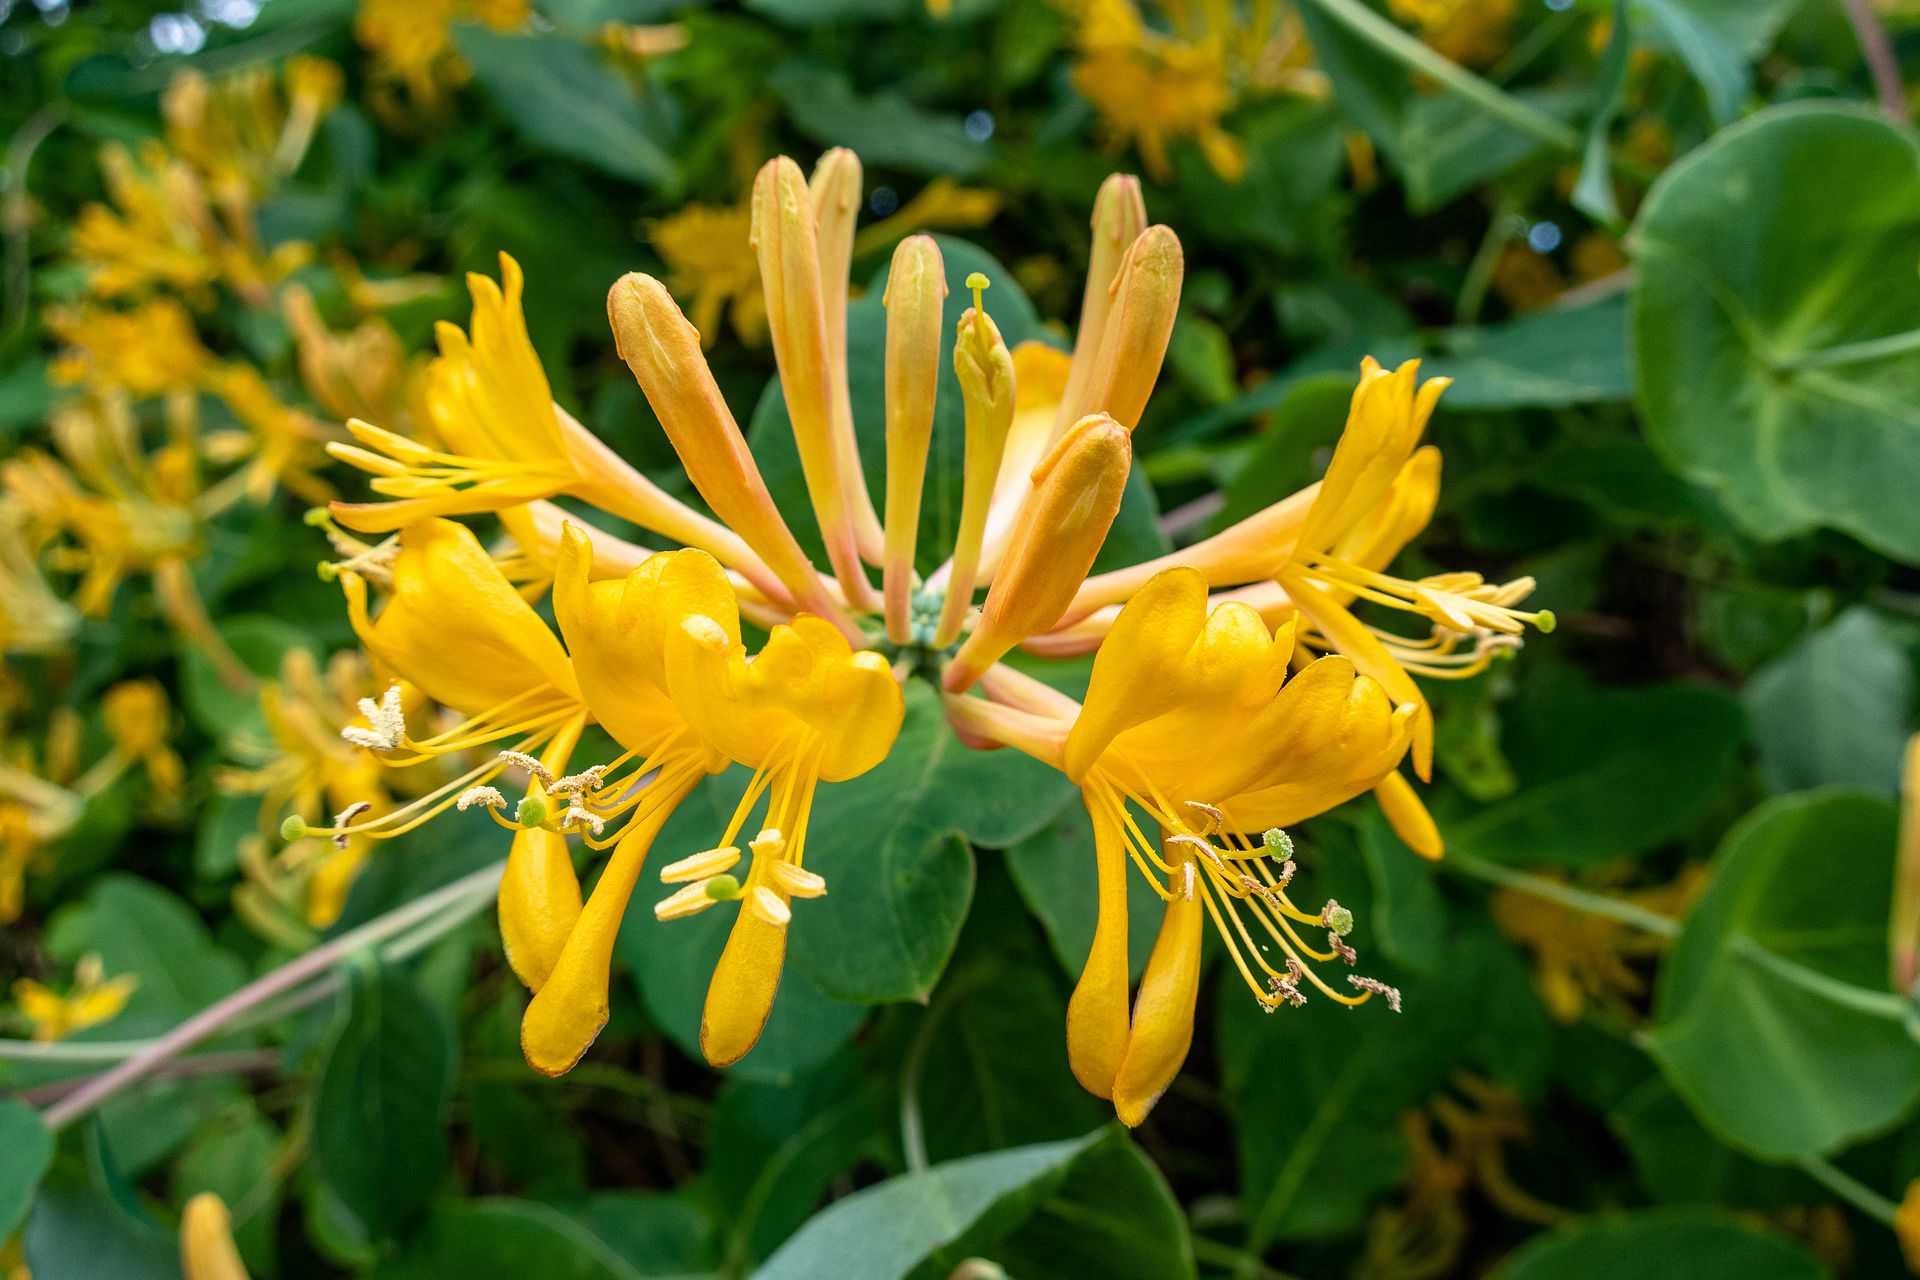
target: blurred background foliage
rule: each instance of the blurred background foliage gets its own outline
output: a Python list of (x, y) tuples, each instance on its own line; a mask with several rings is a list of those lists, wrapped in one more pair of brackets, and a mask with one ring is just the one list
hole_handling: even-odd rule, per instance
[[(119, 0), (0, 0), (0, 643), (0, 972), (10, 983), (0, 1067), (0, 1267), (43, 1279), (175, 1276), (182, 1202), (218, 1192), (254, 1276), (1287, 1277), (1885, 1276), (1903, 1273), (1920, 1209), (1898, 1207), (1920, 1172), (1920, 1059), (1898, 946), (1888, 974), (1899, 787), (1920, 629), (1920, 161), (1898, 72), (1920, 49), (1912, 5), (1818, 0), (742, 0), (205, 0), (171, 11)], [(867, 165), (856, 281), (916, 228), (966, 240), (1018, 280), (991, 299), (1003, 326), (1072, 316), (1085, 266), (1091, 192), (1116, 167), (1143, 175), (1150, 214), (1183, 237), (1188, 281), (1167, 367), (1134, 446), (1157, 515), (1126, 533), (1136, 553), (1198, 538), (1318, 475), (1365, 353), (1454, 377), (1432, 432), (1447, 458), (1443, 513), (1410, 561), (1535, 577), (1561, 628), (1480, 678), (1436, 688), (1442, 864), (1416, 861), (1366, 805), (1299, 832), (1305, 868), (1355, 914), (1408, 1008), (1399, 1019), (1315, 1007), (1265, 1019), (1229, 974), (1203, 1006), (1190, 1067), (1140, 1131), (1118, 1131), (1068, 1074), (1059, 1026), (1092, 926), (1087, 821), (1065, 785), (950, 748), (931, 705), (912, 707), (899, 760), (833, 795), (819, 855), (888, 868), (881, 899), (808, 936), (759, 1051), (718, 1074), (690, 1050), (711, 936), (628, 921), (608, 1035), (565, 1082), (535, 1078), (516, 1051), (523, 998), (464, 879), (501, 854), (486, 823), (440, 822), (374, 855), (278, 840), (283, 813), (332, 810), (385, 784), (333, 736), (369, 684), (303, 509), (361, 484), (321, 451), (349, 415), (402, 426), (434, 322), (464, 316), (461, 276), (511, 252), (528, 272), (527, 319), (561, 404), (672, 490), (687, 484), (603, 327), (607, 284), (630, 269), (671, 281), (743, 421), (773, 372), (742, 197), (761, 160), (842, 144)], [(383, 942), (52, 1137), (37, 1111), (260, 973), (416, 901), (464, 906)], [(889, 894), (916, 896), (912, 925), (879, 933)]]

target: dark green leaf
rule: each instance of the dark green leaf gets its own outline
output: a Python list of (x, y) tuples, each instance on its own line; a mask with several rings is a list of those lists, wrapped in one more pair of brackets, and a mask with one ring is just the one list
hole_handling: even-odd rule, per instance
[(1497, 1273), (1498, 1280), (1615, 1280), (1630, 1276), (1638, 1280), (1823, 1280), (1824, 1270), (1794, 1242), (1755, 1230), (1729, 1215), (1696, 1210), (1659, 1210), (1575, 1223), (1535, 1238), (1516, 1252)]
[(1852, 609), (1755, 673), (1744, 694), (1765, 778), (1776, 792), (1802, 790), (1827, 785), (1847, 785), (1891, 797), (1895, 793), (1913, 707), (1912, 668), (1905, 654), (1891, 642), (1877, 616), (1865, 607)]
[(319, 1175), (369, 1238), (387, 1237), (418, 1215), (434, 1192), (448, 1160), (446, 1121), (453, 1076), (455, 1044), (444, 1013), (400, 970), (381, 967), (369, 960), (350, 965), (340, 1026), (325, 1056), (315, 1091), (312, 1146)]
[(9, 1236), (25, 1217), (36, 1188), (52, 1159), (53, 1139), (34, 1110), (11, 1100), (0, 1099), (0, 1150), (6, 1153), (5, 1161), (0, 1161), (0, 1237)]

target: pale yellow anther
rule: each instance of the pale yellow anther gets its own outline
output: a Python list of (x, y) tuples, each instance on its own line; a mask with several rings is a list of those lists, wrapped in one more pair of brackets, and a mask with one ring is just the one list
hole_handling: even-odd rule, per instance
[(768, 880), (790, 897), (813, 898), (824, 896), (827, 892), (824, 877), (790, 862), (777, 861), (767, 864), (765, 873)]
[(710, 877), (728, 871), (740, 860), (741, 850), (734, 846), (723, 846), (702, 851), (676, 861), (663, 868), (660, 873), (661, 883), (681, 884)]
[(749, 846), (756, 859), (776, 857), (783, 852), (786, 846), (786, 839), (781, 829), (768, 827), (763, 829), (754, 839), (749, 842)]
[(654, 912), (657, 919), (664, 922), (693, 916), (715, 905), (717, 900), (708, 894), (706, 880), (701, 880), (686, 885), (654, 905)]
[(771, 889), (763, 885), (751, 890), (747, 897), (747, 909), (759, 920), (777, 928), (785, 928), (791, 921), (792, 915), (790, 907), (780, 896)]

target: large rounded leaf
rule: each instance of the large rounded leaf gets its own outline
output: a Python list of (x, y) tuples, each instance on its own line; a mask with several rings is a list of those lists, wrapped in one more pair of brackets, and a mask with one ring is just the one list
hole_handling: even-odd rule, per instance
[(1820, 1280), (1824, 1272), (1800, 1246), (1785, 1239), (1761, 1233), (1726, 1215), (1696, 1210), (1662, 1210), (1637, 1213), (1614, 1219), (1579, 1222), (1535, 1238), (1512, 1256), (1496, 1280), (1616, 1280), (1619, 1276), (1694, 1280)]
[(1914, 475), (1920, 474), (1920, 340), (1901, 340), (1920, 326), (1920, 149), (1908, 133), (1864, 112), (1826, 106), (1792, 106), (1763, 113), (1721, 135), (1669, 171), (1649, 194), (1632, 239), (1639, 270), (1632, 307), (1643, 411), (1651, 441), (1680, 473), (1719, 492), (1735, 518), (1760, 537), (1781, 538), (1825, 525), (1842, 529), (1890, 555), (1920, 561), (1920, 505), (1912, 500)]
[(1886, 993), (1886, 907), (1890, 899), (1895, 825), (1893, 806), (1857, 792), (1829, 791), (1779, 798), (1758, 808), (1731, 831), (1716, 859), (1714, 885), (1692, 911), (1661, 975), (1648, 1044), (1674, 1086), (1713, 1131), (1741, 1149), (1774, 1159), (1825, 1154), (1894, 1123), (1920, 1098), (1920, 1050), (1903, 1025), (1901, 1001)]

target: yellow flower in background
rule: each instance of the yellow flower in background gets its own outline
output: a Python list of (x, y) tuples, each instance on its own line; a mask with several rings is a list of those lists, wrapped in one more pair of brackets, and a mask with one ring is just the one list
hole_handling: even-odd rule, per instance
[(667, 285), (689, 308), (689, 319), (702, 336), (702, 345), (710, 346), (718, 338), (721, 313), (725, 309), (736, 336), (750, 345), (758, 345), (766, 339), (766, 303), (760, 287), (758, 260), (750, 242), (751, 206), (746, 202), (732, 207), (689, 204), (670, 216), (646, 223), (649, 240), (667, 268)]
[(296, 361), (304, 388), (320, 410), (336, 423), (356, 418), (394, 423), (402, 434), (412, 435), (417, 429), (415, 406), (423, 393), (422, 368), (409, 359), (400, 338), (384, 320), (369, 317), (351, 329), (337, 332), (328, 326), (308, 289), (294, 284), (282, 292), (281, 309), (295, 340)]
[(203, 1192), (190, 1198), (183, 1211), (181, 1226), (181, 1257), (185, 1280), (250, 1280), (234, 1240), (231, 1217), (223, 1201), (215, 1194)]
[(45, 834), (40, 828), (35, 809), (7, 795), (0, 789), (0, 924), (9, 924), (18, 919), (24, 907), (25, 877), (44, 847)]
[(1422, 41), (1452, 61), (1477, 69), (1497, 61), (1509, 47), (1509, 31), (1515, 12), (1515, 0), (1388, 0), (1388, 10), (1395, 19), (1414, 25)]
[[(1534, 894), (1504, 888), (1491, 899), (1491, 915), (1498, 928), (1533, 954), (1535, 986), (1547, 1011), (1559, 1022), (1576, 1023), (1592, 1004), (1630, 1022), (1637, 1022), (1649, 987), (1636, 966), (1662, 954), (1670, 940), (1604, 916), (1574, 910)], [(1658, 915), (1679, 919), (1706, 888), (1711, 873), (1705, 865), (1692, 865), (1670, 883), (1613, 894), (1620, 899)]]
[(250, 226), (251, 204), (299, 167), (322, 120), (340, 101), (343, 79), (339, 66), (314, 57), (294, 56), (284, 67), (282, 87), (267, 67), (248, 67), (210, 79), (189, 68), (176, 73), (161, 99), (168, 146), (206, 179), (216, 202), (223, 210), (246, 211)]
[(47, 316), (48, 325), (64, 348), (49, 370), (54, 381), (66, 384), (83, 383), (96, 390), (122, 389), (138, 399), (197, 388), (215, 365), (213, 357), (201, 343), (193, 322), (185, 308), (171, 298), (158, 297), (125, 311), (88, 304), (52, 309)]
[(55, 993), (52, 989), (32, 979), (18, 978), (11, 987), (18, 1014), (32, 1025), (32, 1039), (43, 1042), (58, 1041), (87, 1028), (105, 1023), (118, 1016), (139, 984), (137, 975), (127, 973), (107, 981), (99, 955), (87, 954), (77, 963), (72, 984), (64, 995)]
[(19, 500), (0, 495), (0, 654), (41, 654), (58, 652), (66, 646), (80, 622), (79, 611), (53, 591), (40, 565), (39, 537), (29, 532), (29, 514)]
[(185, 781), (185, 765), (167, 741), (172, 734), (172, 711), (164, 687), (155, 680), (132, 680), (113, 685), (102, 695), (101, 704), (106, 731), (112, 746), (105, 760), (118, 770), (138, 764), (146, 774), (150, 788), (163, 799), (178, 798)]
[(361, 0), (353, 24), (355, 39), (370, 56), (373, 80), (387, 95), (374, 103), (389, 118), (408, 110), (432, 113), (440, 107), (447, 91), (466, 82), (472, 73), (453, 45), (450, 28), (454, 22), (475, 22), (502, 33), (524, 26), (532, 12), (529, 0)]
[[(986, 684), (990, 700), (949, 698), (949, 714), (970, 737), (1015, 747), (1060, 769), (1081, 788), (1095, 831), (1099, 916), (1093, 945), (1068, 1011), (1068, 1048), (1075, 1075), (1090, 1092), (1113, 1100), (1121, 1121), (1137, 1126), (1175, 1076), (1191, 1044), (1204, 919), (1211, 921), (1237, 970), (1265, 1009), (1304, 1001), (1306, 983), (1339, 1003), (1360, 1004), (1378, 991), (1397, 1006), (1398, 994), (1357, 976), (1345, 992), (1326, 983), (1311, 964), (1355, 958), (1343, 940), (1353, 921), (1335, 902), (1308, 912), (1289, 898), (1291, 843), (1279, 829), (1315, 816), (1374, 786), (1397, 764), (1411, 742), (1414, 708), (1394, 709), (1382, 689), (1341, 657), (1320, 658), (1287, 678), (1295, 646), (1293, 625), (1273, 633), (1253, 608), (1233, 601), (1209, 608), (1205, 578), (1192, 568), (1161, 572), (1127, 603), (1099, 649), (1084, 706), (1003, 668)], [(1126, 864), (1131, 859), (1166, 903), (1164, 919), (1129, 1019)], [(1326, 946), (1308, 941), (1303, 931), (1324, 931)]]
[(1163, 1), (1164, 25), (1155, 25), (1137, 0), (1060, 0), (1074, 23), (1078, 57), (1071, 72), (1074, 86), (1095, 109), (1114, 145), (1136, 147), (1149, 174), (1162, 182), (1172, 177), (1170, 145), (1182, 141), (1195, 142), (1219, 177), (1238, 182), (1246, 168), (1245, 146), (1224, 127), (1223, 120), (1243, 96), (1285, 89), (1324, 97), (1325, 81), (1309, 68), (1311, 52), (1293, 14), (1281, 15), (1277, 4), (1256, 5), (1245, 15), (1235, 6)]

